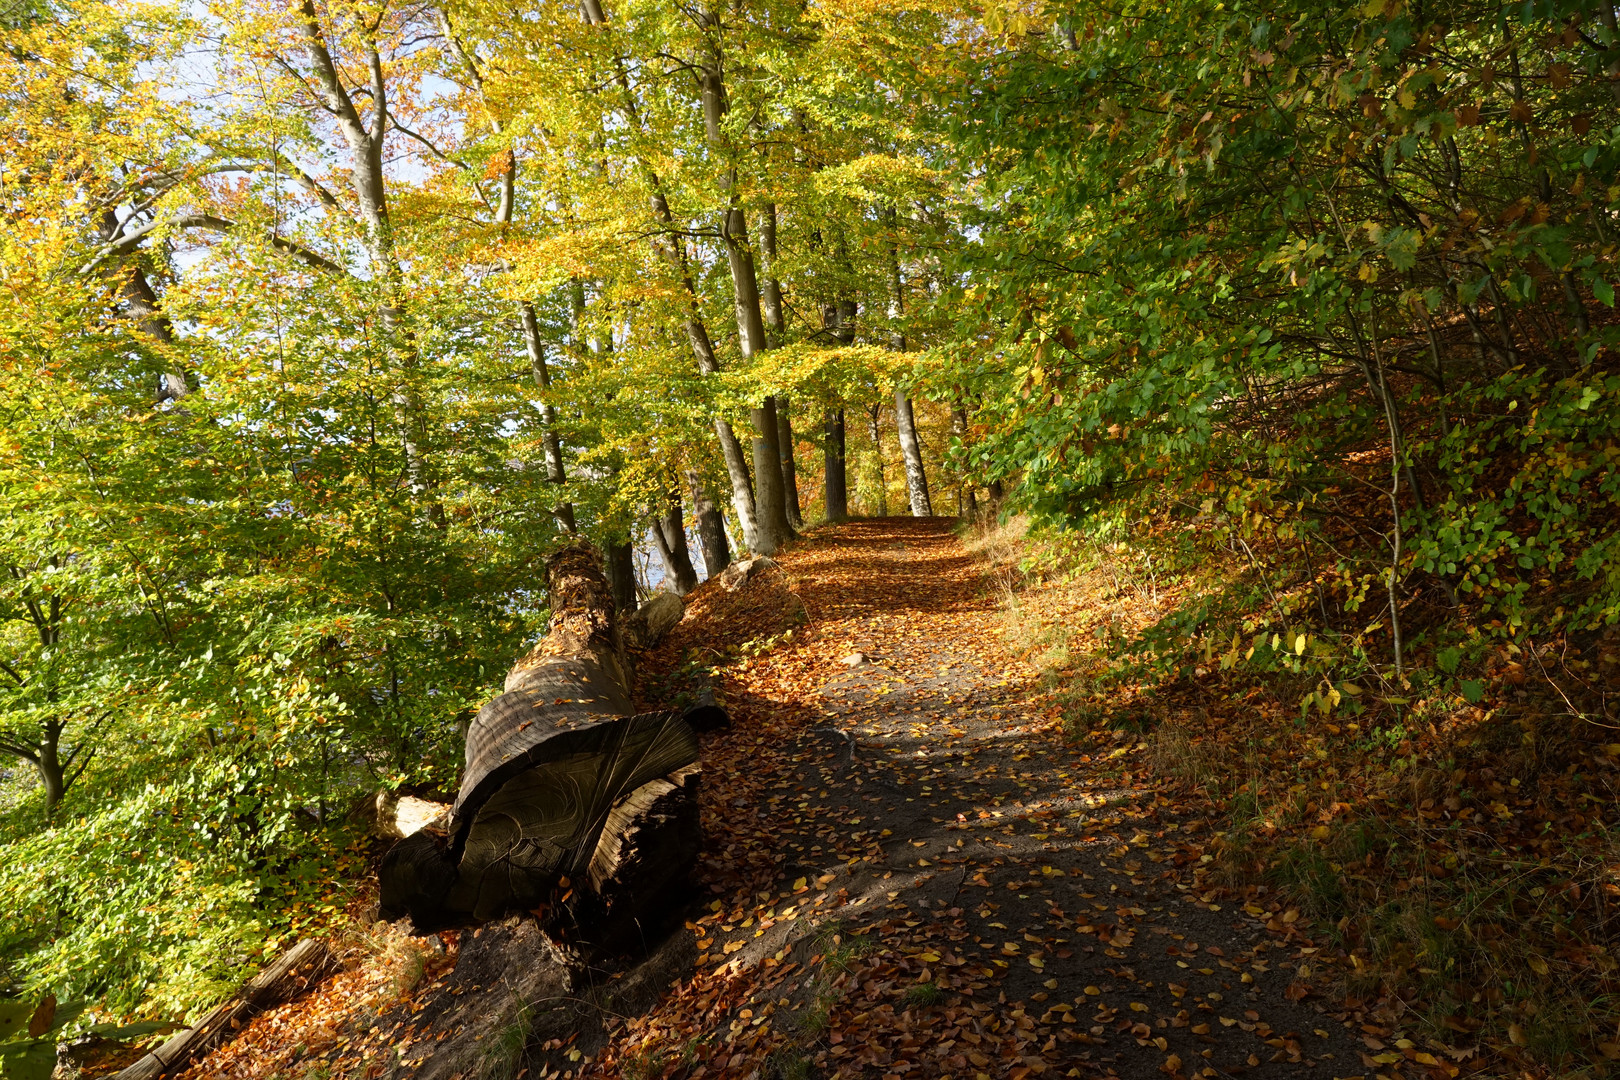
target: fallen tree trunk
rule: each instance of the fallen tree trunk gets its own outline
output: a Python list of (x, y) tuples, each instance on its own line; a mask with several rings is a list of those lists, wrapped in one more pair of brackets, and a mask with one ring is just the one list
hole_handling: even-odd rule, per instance
[(149, 1080), (180, 1071), (194, 1058), (206, 1052), (238, 1030), (254, 1015), (295, 998), (335, 968), (335, 960), (322, 942), (304, 938), (267, 967), (234, 996), (214, 1009), (195, 1025), (171, 1037), (160, 1046), (117, 1074), (116, 1080)]
[(419, 928), (531, 909), (609, 936), (613, 928), (644, 924), (650, 917), (672, 910), (671, 894), (685, 885), (700, 843), (697, 821), (697, 741), (692, 721), (709, 726), (717, 707), (635, 714), (629, 696), (629, 673), (615, 622), (615, 604), (597, 553), (583, 542), (561, 550), (546, 564), (553, 616), (548, 635), (512, 668), (502, 693), (481, 709), (468, 731), (463, 779), (448, 820), (400, 840), (385, 856), (380, 875), (382, 913), (391, 919), (408, 913)]

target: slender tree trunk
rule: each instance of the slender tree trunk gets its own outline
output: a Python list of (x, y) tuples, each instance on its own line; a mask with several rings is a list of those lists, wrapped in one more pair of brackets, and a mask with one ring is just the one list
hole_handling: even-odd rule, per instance
[[(637, 164), (651, 187), (650, 203), (655, 218), (665, 231), (663, 236), (652, 237), (652, 247), (677, 273), (685, 294), (687, 313), (684, 327), (701, 375), (709, 376), (718, 372), (720, 367), (711, 336), (703, 319), (680, 231), (676, 226), (660, 175), (645, 158), (637, 157)], [(713, 422), (732, 489), (733, 503), (745, 541), (752, 545), (757, 533), (755, 504), (746, 454), (729, 421), (717, 415)], [(625, 116), (636, 128), (644, 130), (646, 125), (635, 103), (627, 70), (620, 57), (614, 57), (616, 80), (625, 92)], [(581, 0), (581, 13), (586, 23), (595, 26), (606, 25), (606, 16), (599, 0)]]
[(426, 500), (429, 519), (442, 527), (445, 519), (442, 505), (431, 493), (435, 485), (430, 463), (425, 409), (414, 381), (420, 369), (420, 355), (406, 313), (403, 272), (397, 256), (388, 202), (383, 150), (389, 117), (388, 96), (380, 54), (374, 39), (365, 42), (370, 80), (364, 90), (372, 119), (369, 128), (340, 77), (312, 0), (301, 0), (300, 11), (305, 48), (312, 72), (312, 83), (349, 149), (348, 176), (356, 207), (354, 220), (360, 227), (377, 295), (376, 311), (392, 360), (390, 373), (396, 381), (389, 394), (401, 440), (407, 482), (413, 495)]
[(761, 249), (765, 259), (765, 274), (761, 289), (762, 318), (766, 329), (768, 348), (780, 348), (785, 340), (785, 327), (780, 283), (776, 271), (778, 254), (777, 243), (777, 212), (774, 204), (766, 204), (762, 211), (760, 228), (761, 240)]
[(34, 763), (41, 780), (45, 796), (45, 817), (49, 821), (65, 796), (67, 788), (66, 771), (60, 755), (60, 737), (62, 728), (55, 724), (46, 724)]
[(605, 570), (615, 606), (619, 610), (633, 611), (638, 605), (633, 556), (633, 547), (629, 540), (613, 540), (606, 545), (605, 558)]
[[(933, 516), (920, 442), (916, 428), (913, 404), (902, 390), (896, 389), (895, 396), (898, 435), (907, 481), (910, 508), (913, 516)], [(890, 245), (890, 297), (889, 312), (891, 349), (904, 353), (908, 347), (901, 322), (904, 316), (903, 284), (896, 246)]]
[(881, 405), (874, 404), (867, 407), (869, 434), (872, 441), (877, 483), (878, 517), (888, 517), (887, 487), (881, 442), (881, 433), (880, 420)]
[(731, 562), (731, 551), (725, 528), (724, 517), (711, 494), (703, 485), (696, 474), (689, 472), (687, 476), (693, 501), (695, 524), (704, 560), (706, 577), (711, 578), (723, 571)]
[[(832, 523), (848, 520), (847, 447), (845, 409), (840, 406), (825, 410), (823, 418), (824, 442), (824, 494), (827, 520)], [(856, 330), (855, 325), (858, 309), (855, 300), (843, 299), (824, 304), (822, 309), (823, 327), (842, 347), (853, 344)]]
[[(1410, 468), (1403, 469), (1404, 448), (1401, 428), (1395, 402), (1387, 384), (1378, 343), (1376, 322), (1369, 326), (1365, 335), (1352, 310), (1347, 306), (1350, 325), (1356, 336), (1360, 366), (1372, 392), (1384, 412), (1392, 455), (1389, 499), (1392, 511), (1391, 560), (1387, 575), (1388, 605), (1391, 625), (1394, 668), (1397, 676), (1403, 675), (1403, 634), (1400, 619), (1399, 588), (1399, 572), (1402, 559), (1403, 541), (1399, 500), (1399, 488), (1402, 472), (1406, 471), (1410, 480)], [(1413, 484), (1418, 510), (1422, 513), (1421, 491)], [(1372, 355), (1368, 355), (1368, 341)]]
[[(972, 477), (964, 472), (961, 481), (959, 500), (959, 513), (967, 520), (975, 522), (978, 518), (978, 511), (976, 489)], [(952, 428), (962, 452), (965, 453), (968, 433), (968, 419), (965, 407), (958, 404), (952, 408)]]
[[(661, 190), (657, 174), (643, 166), (655, 188), (652, 203), (655, 215), (670, 234), (661, 241), (655, 241), (655, 247), (678, 272), (686, 297), (688, 313), (684, 326), (701, 375), (710, 376), (719, 372), (720, 364), (710, 335), (700, 313), (696, 291), (687, 262), (683, 244), (675, 233), (673, 214)], [(745, 541), (753, 548), (757, 537), (757, 514), (747, 455), (730, 422), (718, 415), (713, 422), (732, 490), (733, 504)]]
[[(760, 286), (761, 319), (765, 328), (765, 340), (767, 348), (779, 348), (785, 340), (785, 327), (780, 283), (775, 271), (777, 263), (777, 215), (775, 204), (766, 204), (762, 211), (760, 228), (761, 250), (765, 260), (765, 274)], [(804, 526), (798, 495), (789, 399), (786, 395), (778, 395), (775, 402), (778, 449), (783, 489), (784, 516), (791, 535)]]
[(791, 425), (790, 400), (787, 395), (777, 395), (777, 420), (781, 470), (787, 519), (795, 531), (801, 529), (804, 523), (798, 493), (795, 453), (795, 442)]
[(679, 596), (685, 596), (699, 584), (691, 559), (684, 526), (681, 500), (678, 493), (671, 491), (668, 496), (666, 511), (653, 521), (653, 533), (673, 592)]
[[(538, 321), (532, 304), (525, 300), (521, 305), (522, 330), (536, 386), (543, 394), (550, 390), (551, 382)], [(542, 434), (548, 482), (561, 490), (566, 481), (566, 476), (557, 427), (556, 409), (548, 402), (542, 402)], [(552, 512), (567, 533), (577, 532), (573, 504), (562, 499)]]
[[(720, 231), (732, 282), (740, 348), (746, 363), (768, 348), (761, 305), (757, 271), (749, 239), (747, 219), (737, 194), (737, 177), (734, 165), (722, 173), (722, 190), (727, 200)], [(749, 543), (759, 554), (773, 555), (793, 533), (787, 518), (774, 399), (769, 396), (750, 412), (754, 430), (754, 536)], [(699, 77), (706, 137), (712, 151), (718, 156), (727, 153), (721, 123), (728, 109), (718, 48), (713, 48)], [(707, 19), (718, 26), (718, 19)]]
[(835, 523), (845, 521), (848, 517), (845, 418), (844, 409), (827, 409), (824, 415), (824, 496), (827, 522)]
[(901, 390), (895, 393), (898, 435), (907, 479), (910, 508), (913, 516), (922, 517), (932, 516), (932, 508), (919, 438), (917, 432), (912, 403)]

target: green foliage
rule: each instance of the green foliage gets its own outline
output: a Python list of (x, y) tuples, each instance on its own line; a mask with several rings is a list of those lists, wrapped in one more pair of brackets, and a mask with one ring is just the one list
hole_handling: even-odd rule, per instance
[[(961, 158), (976, 235), (960, 249), (961, 287), (943, 300), (962, 312), (956, 341), (941, 348), (942, 377), (977, 394), (987, 438), (958, 452), (971, 468), (1017, 481), (1016, 498), (1048, 521), (1100, 534), (1165, 510), (1186, 529), (1250, 555), (1255, 588), (1272, 594), (1271, 633), (1306, 618), (1337, 633), (1345, 657), (1390, 663), (1392, 624), (1406, 608), (1453, 600), (1487, 636), (1587, 631), (1620, 620), (1620, 577), (1613, 573), (1616, 431), (1611, 221), (1620, 189), (1606, 187), (1617, 136), (1603, 50), (1613, 32), (1588, 12), (1556, 5), (1413, 7), (1397, 2), (1364, 6), (1187, 4), (1051, 8), (1045, 34), (977, 54), (941, 80), (972, 80), (971, 107), (938, 111)], [(1163, 630), (1193, 637), (1203, 614)]]

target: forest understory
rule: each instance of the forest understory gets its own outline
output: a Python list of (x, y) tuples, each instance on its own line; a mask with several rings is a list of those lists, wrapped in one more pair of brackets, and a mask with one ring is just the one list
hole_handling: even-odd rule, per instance
[[(668, 641), (638, 659), (644, 696), (655, 701), (700, 667), (714, 672), (735, 724), (702, 740), (704, 845), (695, 900), (676, 934), (553, 1008), (573, 1009), (574, 1036), (537, 1042), (521, 1019), (483, 1057), (483, 1077), (652, 1077), (1213, 1076), (1406, 1077), (1604, 1075), (1617, 1049), (1603, 991), (1613, 970), (1606, 812), (1619, 748), (1556, 711), (1554, 686), (1502, 666), (1479, 704), (1443, 697), (1404, 701), (1372, 685), (1356, 718), (1300, 713), (1297, 676), (1207, 671), (1188, 680), (1152, 680), (1122, 664), (1122, 642), (1150, 630), (1240, 564), (1209, 560), (1201, 573), (1143, 570), (1151, 550), (1090, 544), (1058, 550), (1014, 524), (967, 530), (946, 519), (874, 519), (815, 529), (781, 558), (782, 572), (733, 594), (705, 585)], [(262, 1079), (405, 1076), (432, 1056), (436, 1000), (479, 989), (457, 958), (485, 927), (426, 936), (368, 921), (373, 889), (361, 878), (336, 889), (353, 922), (336, 937), (347, 968), (310, 997), (262, 1016), (186, 1075)], [(628, 1007), (614, 985), (651, 973), (668, 987)]]

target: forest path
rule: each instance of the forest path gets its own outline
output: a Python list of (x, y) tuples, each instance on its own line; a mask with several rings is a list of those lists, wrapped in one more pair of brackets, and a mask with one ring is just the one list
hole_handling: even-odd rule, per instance
[[(1221, 904), (1202, 879), (1208, 823), (1129, 776), (1134, 735), (1100, 752), (1067, 741), (1050, 694), (1000, 640), (1007, 627), (988, 568), (966, 550), (947, 519), (874, 519), (818, 529), (779, 561), (810, 618), (787, 642), (722, 668), (735, 727), (704, 739), (707, 908), (695, 922), (698, 972), (646, 1016), (621, 1025), (586, 1073), (685, 1076), (988, 1076), (1237, 1076), (1340, 1077), (1368, 1074), (1362, 1033), (1348, 1016), (1327, 1012), (1311, 975), (1317, 948), (1294, 913), (1272, 903)], [(715, 644), (699, 603), (662, 662)]]

